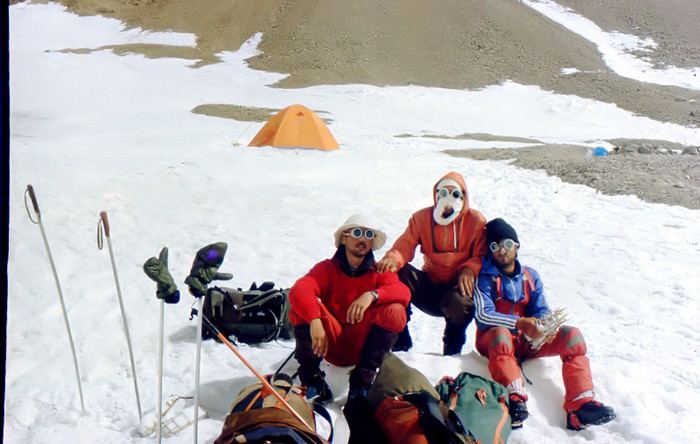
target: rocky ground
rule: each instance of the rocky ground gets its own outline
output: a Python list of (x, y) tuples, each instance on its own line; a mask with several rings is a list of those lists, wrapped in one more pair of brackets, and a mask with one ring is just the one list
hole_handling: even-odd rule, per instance
[[(617, 149), (602, 157), (594, 156), (589, 148), (580, 146), (558, 145), (545, 145), (529, 148), (507, 149), (451, 150), (449, 154), (459, 157), (467, 157), (480, 160), (512, 160), (514, 165), (528, 169), (541, 170), (558, 177), (565, 182), (586, 185), (608, 195), (634, 195), (645, 201), (682, 206), (693, 209), (700, 209), (700, 158), (697, 147), (690, 148), (657, 141), (629, 140), (619, 140)], [(676, 154), (684, 150), (688, 151), (686, 155)]]
[[(322, 2), (306, 0), (60, 0), (71, 11), (82, 14), (98, 14), (123, 20), (128, 26), (152, 30), (171, 30), (197, 34), (197, 48), (177, 48), (154, 45), (132, 45), (109, 48), (118, 53), (141, 53), (148, 57), (178, 57), (192, 59), (195, 67), (218, 62), (217, 52), (234, 51), (256, 32), (262, 32), (261, 55), (249, 60), (253, 68), (291, 74), (276, 86), (290, 88), (321, 84), (364, 83), (379, 85), (420, 85), (453, 88), (476, 88), (511, 80), (519, 83), (537, 85), (546, 90), (603, 101), (652, 119), (694, 127), (700, 126), (700, 91), (637, 82), (617, 75), (607, 68), (595, 46), (515, 0), (444, 0), (432, 8), (418, 0), (326, 0)], [(621, 152), (602, 158), (588, 158), (579, 150), (556, 146), (508, 150), (473, 150), (449, 154), (488, 159), (514, 158), (517, 166), (544, 170), (567, 181), (589, 185), (609, 194), (634, 194), (647, 201), (700, 208), (700, 155), (678, 154), (687, 147), (673, 147), (667, 141), (620, 141)], [(653, 38), (657, 45), (654, 51), (641, 54), (659, 66), (700, 67), (700, 3), (696, 0), (556, 0), (607, 30)], [(203, 104), (192, 112), (256, 121), (270, 112), (224, 104)], [(579, 73), (564, 75), (562, 69), (576, 67)], [(76, 51), (104, 49), (67, 48)]]

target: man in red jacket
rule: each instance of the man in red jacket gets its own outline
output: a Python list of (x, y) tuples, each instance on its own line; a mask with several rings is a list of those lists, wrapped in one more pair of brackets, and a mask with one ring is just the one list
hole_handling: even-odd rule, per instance
[[(459, 173), (450, 172), (439, 180), (433, 187), (433, 206), (422, 209), (412, 215), (407, 228), (377, 265), (378, 272), (398, 271), (399, 279), (408, 286), (411, 292), (411, 303), (429, 315), (445, 317), (446, 323), (443, 339), (443, 355), (459, 354), (466, 339), (466, 329), (473, 318), (473, 303), (471, 298), (476, 277), (481, 270), (481, 258), (486, 254), (485, 219), (479, 211), (470, 208), (465, 181)], [(413, 344), (407, 327), (399, 335), (393, 350), (408, 350)], [(421, 271), (408, 263), (414, 258), (415, 250), (419, 244), (424, 255), (424, 264)], [(410, 307), (406, 313), (410, 318)]]
[(410, 299), (410, 292), (394, 273), (378, 273), (372, 251), (381, 248), (386, 241), (386, 234), (364, 216), (354, 215), (335, 231), (334, 238), (337, 250), (334, 256), (317, 264), (291, 288), (289, 295), (291, 307), (289, 317), (294, 327), (296, 343), (295, 356), (299, 364), (298, 374), (302, 385), (306, 387), (307, 399), (323, 403), (331, 400), (333, 396), (325, 380), (325, 373), (320, 370), (321, 359), (338, 366), (356, 365), (350, 374), (348, 399), (365, 396), (386, 353), (390, 351), (399, 333), (406, 325), (406, 308)]

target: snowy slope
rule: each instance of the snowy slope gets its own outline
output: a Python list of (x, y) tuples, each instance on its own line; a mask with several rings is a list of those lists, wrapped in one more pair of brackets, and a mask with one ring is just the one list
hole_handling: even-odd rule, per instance
[[(472, 205), (488, 218), (504, 217), (517, 228), (522, 243), (521, 260), (541, 271), (551, 307), (566, 307), (586, 337), (599, 399), (617, 409), (617, 421), (578, 433), (565, 430), (559, 361), (553, 358), (525, 363), (524, 369), (533, 382), (526, 427), (513, 433), (510, 442), (693, 442), (694, 408), (700, 394), (699, 313), (700, 212), (641, 201), (635, 197), (600, 195), (590, 188), (566, 184), (541, 172), (519, 170), (504, 162), (480, 162), (446, 156), (441, 150), (520, 146), (516, 144), (395, 136), (400, 135), (487, 133), (597, 146), (602, 139), (617, 137), (653, 138), (700, 145), (700, 131), (635, 116), (614, 106), (511, 83), (471, 92), (417, 87), (327, 86), (282, 91), (268, 86), (285, 75), (252, 71), (244, 61), (256, 52), (257, 35), (237, 52), (222, 55), (224, 63), (192, 69), (188, 60), (118, 56), (106, 50), (85, 53), (60, 50), (139, 42), (192, 46), (193, 36), (124, 30), (115, 20), (70, 15), (57, 5), (11, 5), (11, 198), (7, 360), (4, 442), (150, 442), (154, 438), (142, 436), (154, 420), (156, 407), (158, 306), (154, 284), (142, 273), (142, 263), (168, 245), (171, 271), (180, 284), (188, 274), (196, 250), (209, 243), (223, 240), (230, 245), (222, 270), (236, 275), (229, 285), (245, 287), (269, 279), (287, 288), (315, 263), (333, 254), (332, 233), (351, 213), (362, 212), (381, 220), (392, 244), (413, 211), (430, 204), (430, 190), (435, 180), (452, 169), (465, 175)], [(262, 125), (191, 114), (194, 106), (211, 103), (277, 108), (300, 102), (332, 120), (330, 128), (342, 148), (336, 152), (245, 147)], [(201, 403), (210, 418), (200, 421), (199, 442), (211, 442), (218, 435), (228, 408), (238, 391), (254, 379), (229, 350), (208, 340), (202, 350)], [(487, 376), (486, 360), (474, 351), (472, 325), (462, 356), (441, 357), (442, 321), (417, 313), (410, 324), (416, 346), (400, 356), (432, 380), (466, 371)], [(183, 301), (166, 309), (164, 394), (186, 396), (193, 394), (195, 322), (189, 320), (191, 299), (182, 283)], [(39, 229), (27, 219), (23, 196), (27, 183), (34, 186), (65, 298), (77, 351), (86, 408), (82, 414), (71, 358), (55, 287)], [(129, 360), (109, 255), (95, 240), (100, 210), (109, 212), (112, 243), (133, 342), (144, 420), (139, 425)], [(275, 371), (292, 350), (293, 341), (239, 347), (262, 373)], [(336, 443), (346, 442), (347, 432), (340, 410), (344, 401), (348, 369), (328, 367), (329, 381), (337, 397), (330, 410), (336, 415)], [(165, 442), (192, 442), (191, 426)]]

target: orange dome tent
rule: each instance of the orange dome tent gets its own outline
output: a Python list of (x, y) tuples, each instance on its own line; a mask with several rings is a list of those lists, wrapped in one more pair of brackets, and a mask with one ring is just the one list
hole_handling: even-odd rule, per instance
[(301, 105), (291, 105), (278, 113), (269, 120), (247, 146), (301, 147), (314, 148), (324, 150), (336, 150), (340, 147), (324, 122), (311, 110)]

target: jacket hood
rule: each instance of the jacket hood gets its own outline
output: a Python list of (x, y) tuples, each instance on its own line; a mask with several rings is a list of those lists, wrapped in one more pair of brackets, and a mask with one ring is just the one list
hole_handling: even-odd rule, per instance
[(466, 184), (462, 175), (453, 171), (448, 173), (442, 177), (434, 184), (432, 196), (433, 196), (433, 206), (437, 205), (436, 194), (437, 190), (437, 186), (441, 181), (445, 179), (449, 179), (453, 180), (459, 184), (464, 195), (464, 205), (461, 212), (462, 215), (467, 213), (469, 210), (469, 202), (467, 189)]

